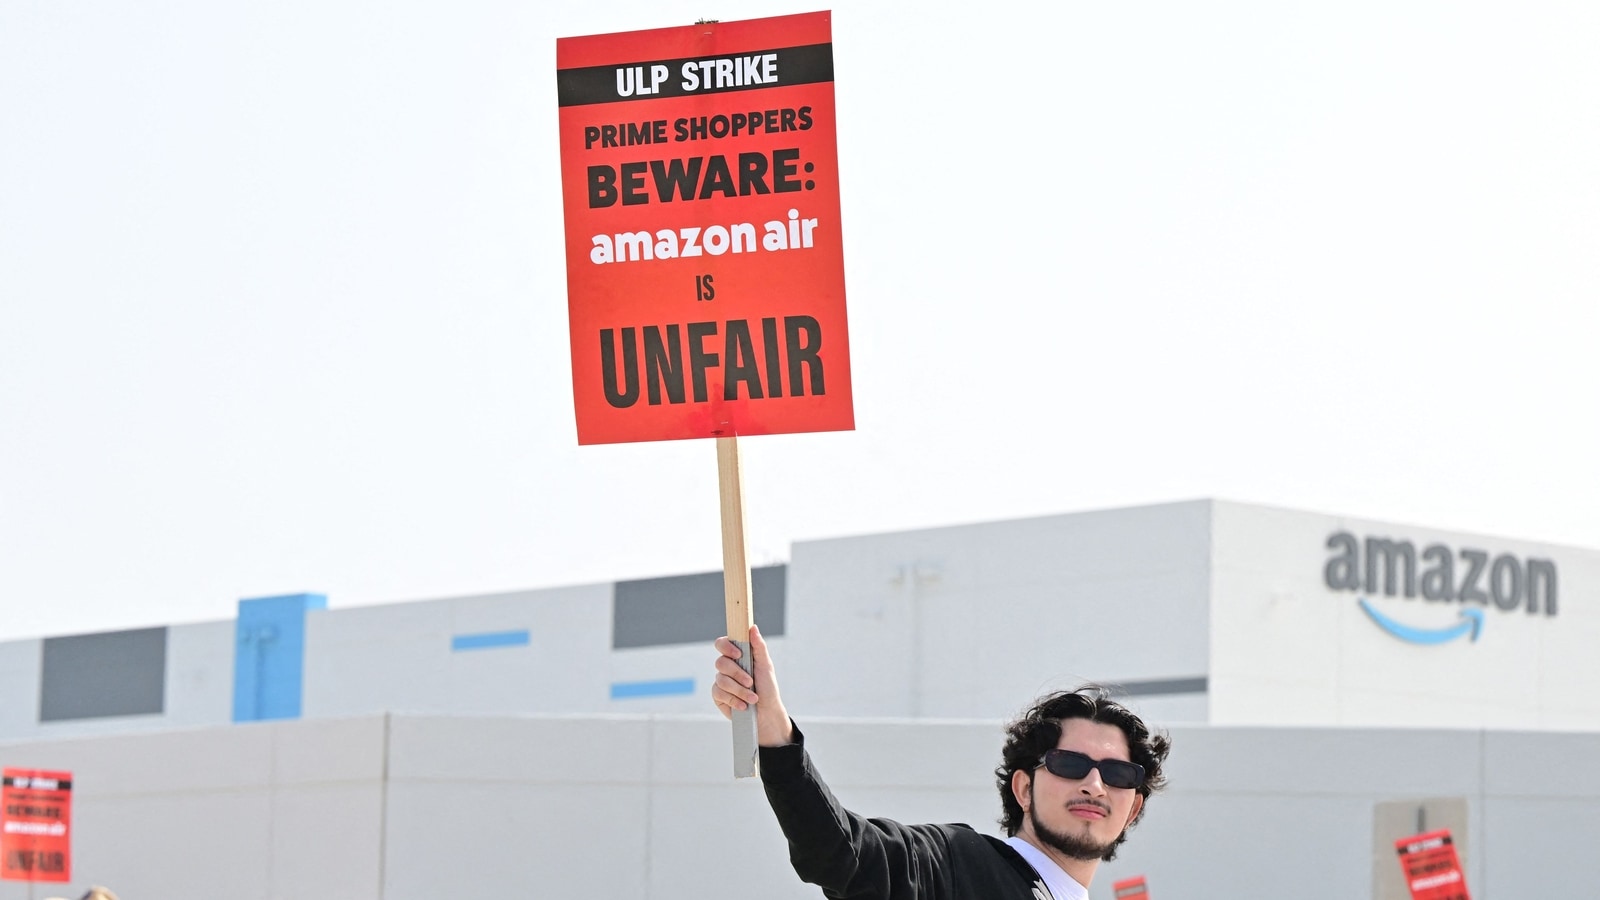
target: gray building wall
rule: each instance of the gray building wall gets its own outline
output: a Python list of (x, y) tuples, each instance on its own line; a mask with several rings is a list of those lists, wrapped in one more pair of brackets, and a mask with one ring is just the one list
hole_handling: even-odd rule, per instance
[[(805, 709), (838, 716), (997, 717), (1043, 691), (1096, 680), (1120, 686), (1161, 723), (1477, 727), (1577, 730), (1600, 728), (1600, 658), (1588, 651), (1600, 637), (1600, 553), (1219, 501), (1190, 502), (798, 543), (789, 564), (757, 571), (755, 608)], [(642, 580), (338, 609), (286, 599), (304, 646), (267, 646), (278, 682), (243, 666), (275, 625), (220, 622), (166, 627), (161, 709), (106, 708), (73, 666), (51, 666), (40, 641), (0, 643), (0, 739), (111, 733), (259, 718), (341, 716), (389, 711), (515, 713), (695, 713), (707, 708), (707, 644), (721, 626), (721, 598), (714, 572)], [(1394, 539), (1418, 554), (1428, 546), (1467, 548), (1559, 566), (1559, 616), (1332, 590), (1323, 582), (1331, 532)], [(1418, 629), (1436, 628), (1481, 611), (1483, 634), (1431, 647), (1405, 643), (1367, 619), (1377, 609)], [(51, 647), (127, 642), (138, 632), (48, 638)]]
[[(1211, 501), (1185, 503), (796, 543), (790, 564), (755, 571), (755, 611), (806, 709), (837, 716), (1000, 717), (1040, 692), (1092, 680), (1121, 684), (1164, 722), (1202, 722), (1209, 717)], [(708, 709), (708, 644), (723, 626), (720, 575), (702, 574), (334, 609), (310, 607), (303, 612), (302, 680), (286, 698), (275, 684), (254, 687), (309, 718), (382, 713), (697, 713)], [(161, 704), (100, 709), (108, 699), (87, 688), (92, 672), (47, 664), (41, 640), (0, 643), (0, 739), (51, 738), (228, 723), (238, 717), (236, 682), (258, 636), (229, 621), (167, 626), (159, 672), (144, 664), (141, 677), (160, 681)], [(56, 647), (125, 646), (149, 636), (140, 631), (47, 638)]]
[[(162, 660), (162, 700), (158, 711), (120, 715), (94, 715), (51, 720), (44, 717), (46, 667), (43, 650), (46, 639), (0, 642), (0, 740), (59, 738), (221, 724), (230, 721), (235, 662), (234, 647), (234, 625), (231, 621), (175, 625), (158, 630), (165, 632), (165, 652)], [(69, 686), (92, 690), (92, 686), (68, 675)], [(93, 638), (101, 635), (71, 636)]]
[[(819, 892), (795, 879), (758, 782), (729, 778), (729, 726), (713, 716), (450, 717), (394, 714), (0, 745), (4, 765), (65, 768), (74, 772), (75, 877), (67, 889), (37, 887), (33, 896), (78, 896), (89, 883), (105, 883), (127, 898), (266, 900), (431, 900), (532, 891), (552, 898), (610, 894), (661, 900), (698, 900), (721, 885), (771, 900), (814, 898)], [(1377, 805), (1420, 798), (1461, 798), (1468, 810), (1464, 841), (1469, 885), (1476, 900), (1592, 896), (1600, 871), (1600, 773), (1573, 761), (1600, 759), (1600, 735), (1483, 731), (1217, 727), (1174, 727), (1169, 790), (1155, 798), (1116, 862), (1103, 865), (1090, 896), (1108, 900), (1113, 879), (1143, 873), (1160, 900), (1266, 900), (1285, 896), (1321, 900), (1371, 896), (1375, 865), (1397, 865), (1391, 856), (1373, 857)], [(862, 812), (913, 821), (964, 821), (992, 833), (999, 803), (989, 773), (998, 760), (1000, 721), (866, 721), (808, 717), (797, 708), (819, 767), (843, 802)], [(23, 900), (27, 885), (4, 881), (0, 900)]]
[[(1577, 730), (1600, 728), (1600, 659), (1588, 650), (1600, 637), (1600, 553), (1205, 499), (1191, 502), (802, 542), (788, 564), (757, 571), (755, 606), (797, 702), (820, 716), (1001, 718), (1038, 693), (1094, 680), (1122, 687), (1159, 723), (1477, 727)], [(276, 711), (253, 718), (347, 716), (389, 711), (443, 713), (697, 713), (707, 709), (709, 641), (722, 627), (720, 580), (713, 572), (631, 581), (334, 609), (286, 596), (304, 645), (271, 647), (273, 664), (304, 678), (241, 687), (241, 668), (274, 624), (221, 622), (166, 626), (160, 709), (106, 708), (73, 666), (50, 666), (43, 648), (128, 643), (138, 632), (0, 643), (0, 739), (49, 738), (242, 721), (239, 696)], [(1448, 624), (1469, 609), (1460, 604), (1332, 591), (1323, 582), (1330, 532), (1390, 537), (1413, 546), (1473, 547), (1559, 565), (1560, 615), (1486, 610), (1482, 638), (1421, 647), (1383, 633), (1362, 610), (1367, 601), (1419, 628)]]
[(1181, 693), (1146, 698), (1149, 713), (1164, 722), (1206, 721), (1205, 677), (1208, 671), (1210, 502), (1196, 502), (796, 543), (790, 568), (790, 623), (780, 669), (800, 708), (837, 716), (1004, 717), (1041, 692), (1093, 680), (1139, 686), (1155, 682), (1180, 685)]
[[(1217, 501), (1211, 504), (1213, 533), (1210, 643), (1210, 723), (1236, 725), (1306, 725), (1463, 727), (1570, 731), (1600, 728), (1600, 613), (1600, 552), (1407, 525)], [(1553, 574), (1538, 610), (1523, 601), (1505, 609), (1481, 595), (1496, 591), (1490, 559), (1520, 572), (1539, 559)], [(1328, 584), (1330, 565), (1340, 554), (1329, 545), (1333, 535), (1342, 535), (1361, 548), (1360, 587), (1335, 590)], [(1404, 640), (1379, 623), (1367, 606), (1395, 622), (1418, 630), (1459, 630), (1466, 617), (1477, 615), (1481, 629), (1433, 644)], [(1422, 596), (1429, 547), (1446, 554), (1452, 598), (1437, 600)], [(1416, 564), (1400, 566), (1391, 585), (1379, 577), (1370, 544), (1376, 539), (1403, 548)], [(1476, 603), (1461, 599), (1473, 578), (1481, 597)], [(1466, 553), (1480, 553), (1476, 577)], [(1526, 588), (1529, 582), (1520, 574), (1514, 587)]]
[[(383, 712), (594, 712), (604, 707), (609, 676), (610, 584), (314, 612), (307, 616), (305, 716), (337, 716)], [(468, 651), (452, 651), (453, 636), (527, 631), (527, 644)]]

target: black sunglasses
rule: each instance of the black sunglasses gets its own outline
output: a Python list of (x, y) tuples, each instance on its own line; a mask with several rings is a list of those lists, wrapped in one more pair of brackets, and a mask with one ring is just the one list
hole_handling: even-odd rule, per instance
[(1110, 787), (1130, 789), (1139, 787), (1144, 783), (1145, 771), (1141, 765), (1121, 760), (1096, 760), (1077, 752), (1060, 749), (1051, 749), (1044, 754), (1040, 764), (1056, 776), (1075, 780), (1085, 778), (1092, 769), (1098, 768), (1104, 783)]

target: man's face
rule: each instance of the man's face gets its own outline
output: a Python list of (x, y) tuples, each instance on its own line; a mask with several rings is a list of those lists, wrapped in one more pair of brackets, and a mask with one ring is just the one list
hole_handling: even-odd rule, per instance
[[(1014, 772), (1011, 789), (1026, 813), (1020, 831), (1033, 836), (1037, 844), (1054, 849), (1073, 859), (1100, 860), (1136, 816), (1144, 801), (1135, 788), (1111, 788), (1103, 783), (1098, 767), (1090, 770), (1083, 779), (1066, 779), (1040, 767), (1030, 773)], [(1074, 717), (1063, 721), (1058, 748), (1078, 752), (1096, 760), (1131, 760), (1126, 737), (1117, 726)]]

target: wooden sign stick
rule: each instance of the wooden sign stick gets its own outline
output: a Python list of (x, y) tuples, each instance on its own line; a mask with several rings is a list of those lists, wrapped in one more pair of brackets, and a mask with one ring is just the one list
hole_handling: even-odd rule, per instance
[[(727, 635), (741, 650), (740, 666), (748, 673), (752, 667), (752, 655), (749, 642), (749, 631), (754, 621), (750, 570), (746, 556), (746, 538), (742, 499), (742, 476), (736, 436), (716, 437), (717, 444)], [(750, 777), (756, 774), (757, 742), (754, 706), (731, 713), (735, 778)]]

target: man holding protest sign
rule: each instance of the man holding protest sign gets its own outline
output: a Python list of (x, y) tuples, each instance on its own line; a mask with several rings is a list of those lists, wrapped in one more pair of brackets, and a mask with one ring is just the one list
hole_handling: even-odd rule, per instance
[(1146, 799), (1165, 784), (1161, 768), (1171, 746), (1165, 736), (1152, 733), (1140, 718), (1093, 687), (1047, 695), (1008, 726), (1001, 767), (996, 770), (1007, 840), (981, 835), (964, 825), (905, 825), (886, 819), (868, 819), (843, 808), (822, 781), (805, 750), (803, 737), (783, 706), (770, 653), (757, 627), (750, 630), (751, 673), (739, 668), (740, 649), (727, 637), (718, 638), (712, 698), (723, 715), (755, 705), (761, 774), (768, 798), (789, 843), (792, 864), (803, 880), (822, 886), (826, 896), (935, 900), (965, 898), (1087, 900), (1087, 890), (1100, 861), (1110, 859), (1142, 813)]

